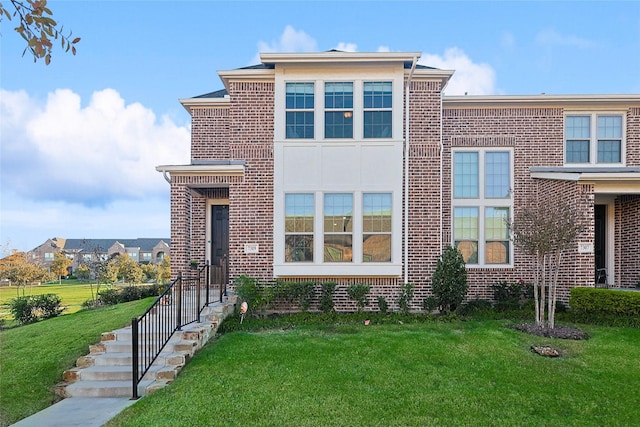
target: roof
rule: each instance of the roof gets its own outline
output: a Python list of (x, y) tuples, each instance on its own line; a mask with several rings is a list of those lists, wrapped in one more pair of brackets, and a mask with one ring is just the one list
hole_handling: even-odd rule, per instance
[(94, 250), (106, 252), (112, 245), (118, 242), (126, 248), (140, 248), (141, 251), (147, 252), (151, 252), (156, 245), (161, 241), (165, 242), (168, 245), (170, 245), (170, 238), (137, 238), (135, 239), (66, 239), (60, 247), (65, 250), (71, 250), (87, 252), (93, 252)]
[[(238, 68), (234, 69), (237, 71), (244, 70), (270, 70), (275, 69), (275, 61), (271, 62), (273, 58), (294, 58), (298, 57), (301, 58), (306, 57), (319, 59), (320, 58), (335, 56), (339, 61), (341, 57), (345, 61), (353, 60), (355, 58), (361, 58), (365, 59), (371, 57), (378, 57), (386, 54), (384, 53), (348, 52), (332, 49), (324, 52), (310, 53), (285, 53), (281, 54), (277, 53), (267, 53), (263, 54), (266, 58), (263, 63)], [(221, 89), (215, 91), (192, 97), (191, 99), (218, 99), (223, 98), (228, 95), (227, 89)], [(418, 57), (418, 53), (405, 53), (397, 52), (392, 54), (387, 53), (393, 59), (412, 57)], [(404, 69), (410, 70), (413, 65), (413, 61), (406, 59), (403, 63)], [(438, 70), (437, 68), (416, 64), (416, 69), (425, 70)]]

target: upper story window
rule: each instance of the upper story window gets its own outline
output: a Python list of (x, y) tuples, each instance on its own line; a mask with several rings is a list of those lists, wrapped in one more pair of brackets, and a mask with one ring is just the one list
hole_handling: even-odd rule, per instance
[(363, 134), (364, 138), (390, 138), (392, 135), (392, 82), (364, 82), (363, 97), (364, 118), (363, 116), (364, 125)]
[(286, 85), (286, 138), (291, 139), (314, 139), (314, 83), (308, 82), (288, 82)]
[(54, 253), (50, 252), (45, 252), (44, 256), (44, 260), (47, 261), (53, 261), (54, 259)]
[(623, 162), (623, 121), (621, 115), (609, 114), (582, 114), (565, 116), (565, 163), (590, 164), (619, 164)]
[(511, 151), (496, 149), (481, 149), (479, 150), (461, 150), (453, 152), (453, 193), (452, 197), (453, 217), (453, 244), (460, 250), (467, 265), (490, 266), (512, 264), (512, 248), (507, 223), (513, 208), (513, 201), (511, 189), (512, 175)]
[(325, 82), (325, 100), (325, 138), (353, 138), (353, 82)]

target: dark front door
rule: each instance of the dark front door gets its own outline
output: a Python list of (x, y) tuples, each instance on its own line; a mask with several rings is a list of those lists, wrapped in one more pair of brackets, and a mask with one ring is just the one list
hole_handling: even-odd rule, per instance
[(595, 205), (594, 210), (595, 215), (594, 222), (595, 229), (594, 230), (594, 253), (595, 257), (596, 279), (597, 283), (606, 283), (606, 276), (603, 277), (602, 273), (607, 271), (605, 270), (601, 270), (606, 268), (606, 215), (607, 205)]
[(228, 255), (229, 249), (229, 205), (212, 205), (211, 209), (211, 265), (216, 266), (220, 266), (220, 262), (224, 257)]

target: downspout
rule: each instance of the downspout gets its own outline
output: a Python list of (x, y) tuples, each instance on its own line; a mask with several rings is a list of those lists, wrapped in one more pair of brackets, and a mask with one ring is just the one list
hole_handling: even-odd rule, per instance
[(408, 283), (408, 271), (409, 263), (408, 259), (409, 251), (409, 150), (410, 145), (409, 138), (410, 122), (409, 107), (410, 89), (412, 77), (417, 64), (418, 58), (416, 55), (412, 62), (412, 66), (407, 81), (405, 92), (405, 139), (404, 150), (405, 168), (404, 187), (405, 191), (404, 204), (404, 218), (405, 222), (404, 227), (404, 252), (403, 256), (404, 264), (404, 284)]

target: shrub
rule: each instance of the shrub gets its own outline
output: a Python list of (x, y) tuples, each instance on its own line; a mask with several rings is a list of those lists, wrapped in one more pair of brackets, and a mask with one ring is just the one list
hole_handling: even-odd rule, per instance
[(295, 302), (302, 311), (307, 311), (309, 308), (315, 292), (315, 282), (311, 281), (293, 282), (277, 281), (273, 290), (274, 298), (281, 298), (290, 304)]
[(49, 293), (51, 294), (44, 294), (40, 295), (35, 298), (35, 303), (39, 312), (39, 318), (43, 319), (47, 319), (59, 316), (64, 310), (64, 307), (61, 307), (61, 299), (58, 295)]
[(262, 286), (257, 278), (253, 278), (245, 275), (242, 275), (235, 278), (234, 284), (235, 290), (241, 302), (246, 302), (250, 311), (257, 314), (266, 308), (273, 296), (273, 288)]
[(487, 300), (479, 299), (476, 299), (465, 302), (458, 311), (463, 315), (469, 315), (479, 313), (486, 313), (491, 312), (493, 308), (491, 302)]
[(571, 288), (570, 295), (570, 301), (571, 310), (579, 315), (609, 315), (633, 317), (640, 317), (640, 293), (626, 291), (596, 288), (578, 288)]
[(430, 313), (434, 311), (439, 305), (438, 299), (434, 296), (431, 296), (424, 298), (422, 304), (422, 308), (425, 312)]
[(333, 296), (337, 287), (337, 283), (333, 282), (322, 282), (321, 285), (321, 293), (319, 305), (319, 308), (322, 312), (327, 313), (334, 311), (334, 303)]
[(414, 285), (410, 283), (404, 283), (401, 288), (398, 303), (400, 310), (405, 315), (409, 313), (410, 309), (410, 303), (414, 296)]
[[(157, 285), (145, 285), (143, 286), (128, 286), (121, 288), (116, 288), (114, 287), (98, 291), (98, 305), (111, 305), (143, 299), (152, 296), (158, 296), (160, 287)], [(89, 300), (82, 305), (88, 308), (96, 305)]]
[(114, 305), (120, 302), (119, 299), (119, 290), (116, 288), (110, 288), (98, 291), (98, 296), (99, 304), (106, 305)]
[(432, 290), (434, 295), (438, 301), (438, 305), (442, 313), (447, 313), (455, 310), (465, 298), (468, 286), (467, 281), (467, 275), (464, 260), (461, 253), (455, 248), (451, 246), (447, 246), (437, 263), (436, 268), (432, 277)]
[(367, 295), (370, 290), (370, 286), (360, 283), (352, 284), (348, 286), (346, 291), (349, 298), (356, 302), (356, 307), (358, 312), (362, 311), (362, 310), (369, 302)]
[(388, 304), (384, 296), (380, 295), (377, 298), (377, 302), (379, 310), (381, 314), (386, 315), (388, 312)]
[(26, 324), (35, 322), (42, 319), (47, 319), (57, 317), (64, 309), (61, 305), (61, 300), (59, 296), (55, 294), (41, 294), (43, 295), (17, 297), (9, 301), (9, 309), (15, 320), (21, 324)]

